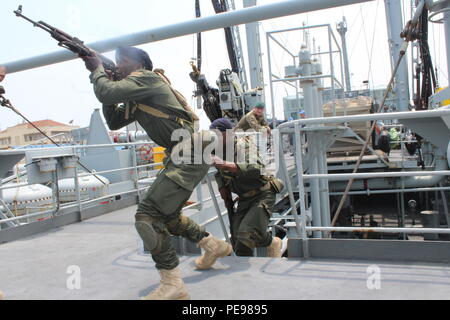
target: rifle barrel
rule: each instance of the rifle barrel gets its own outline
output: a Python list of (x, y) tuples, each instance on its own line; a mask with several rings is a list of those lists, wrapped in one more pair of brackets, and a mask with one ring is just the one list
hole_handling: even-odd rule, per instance
[(24, 19), (29, 22), (33, 24), (33, 26), (38, 27), (49, 33), (53, 32), (51, 30), (51, 29), (46, 26), (42, 23), (42, 21), (37, 22), (31, 19), (24, 15), (19, 11), (18, 12), (17, 10), (13, 12), (17, 15), (16, 16)]
[[(93, 51), (88, 47), (79, 39), (74, 37), (63, 31), (58, 29), (47, 23), (43, 21), (37, 22), (33, 20), (22, 14), (22, 8), (20, 5), (19, 9), (14, 11), (14, 14), (18, 17), (22, 18), (29, 22), (33, 24), (33, 26), (38, 27), (49, 33), (51, 37), (58, 41), (59, 45), (71, 51), (76, 54), (80, 55), (88, 55)], [(113, 61), (100, 54), (99, 55), (105, 68), (106, 69), (114, 72), (116, 67)]]

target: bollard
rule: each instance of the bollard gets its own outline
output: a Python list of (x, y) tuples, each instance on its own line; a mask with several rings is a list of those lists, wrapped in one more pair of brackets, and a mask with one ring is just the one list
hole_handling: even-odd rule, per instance
[[(436, 211), (426, 210), (428, 211), (423, 211), (421, 212), (422, 222), (424, 228), (439, 228), (440, 225), (439, 220), (439, 213), (440, 212)], [(424, 240), (437, 240), (439, 239), (439, 235), (437, 234), (425, 234), (424, 236)]]

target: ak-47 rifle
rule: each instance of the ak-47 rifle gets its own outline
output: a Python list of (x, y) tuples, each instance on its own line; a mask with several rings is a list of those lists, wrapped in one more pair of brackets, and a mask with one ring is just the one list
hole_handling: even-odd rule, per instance
[(231, 204), (226, 202), (225, 203), (228, 215), (230, 226), (230, 230), (231, 236), (230, 241), (232, 246), (234, 247), (235, 242), (234, 235), (234, 231), (233, 224), (235, 211), (234, 209), (234, 205), (231, 200)]
[(234, 247), (235, 242), (234, 235), (234, 227), (233, 229), (235, 214), (236, 214), (234, 206), (238, 199), (234, 200), (233, 199), (231, 192), (229, 192), (229, 196), (224, 199), (224, 203), (227, 210), (230, 225), (231, 241), (232, 246)]
[(74, 53), (80, 56), (93, 56), (95, 53), (101, 59), (104, 69), (112, 74), (114, 78), (116, 67), (115, 63), (111, 60), (104, 56), (95, 52), (95, 51), (86, 46), (83, 41), (64, 32), (42, 21), (36, 22), (22, 14), (22, 5), (20, 5), (18, 9), (14, 12), (16, 16), (24, 19), (33, 24), (33, 26), (38, 27), (49, 33), (51, 37), (58, 41), (58, 45), (69, 50)]

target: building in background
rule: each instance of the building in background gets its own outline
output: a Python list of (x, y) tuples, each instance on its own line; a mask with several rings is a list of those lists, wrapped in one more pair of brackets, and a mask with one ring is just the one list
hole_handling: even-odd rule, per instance
[[(28, 123), (23, 123), (12, 127), (7, 128), (6, 130), (0, 131), (0, 149), (5, 149), (18, 146), (22, 146), (38, 144), (49, 144), (50, 142), (40, 133)], [(80, 127), (76, 126), (68, 125), (51, 120), (40, 120), (32, 123), (42, 130), (46, 134), (54, 139), (58, 143), (70, 143), (72, 139), (71, 131)]]

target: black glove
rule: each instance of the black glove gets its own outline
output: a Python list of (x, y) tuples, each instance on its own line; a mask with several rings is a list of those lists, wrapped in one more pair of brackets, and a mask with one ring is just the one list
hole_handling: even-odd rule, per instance
[(102, 63), (101, 59), (95, 54), (94, 54), (90, 56), (80, 56), (83, 60), (85, 63), (87, 70), (89, 70), (91, 72), (95, 71)]
[(229, 189), (230, 188), (224, 187), (222, 188), (220, 188), (219, 192), (220, 192), (222, 199), (226, 202), (230, 201), (231, 200), (232, 202), (232, 198), (231, 193)]

